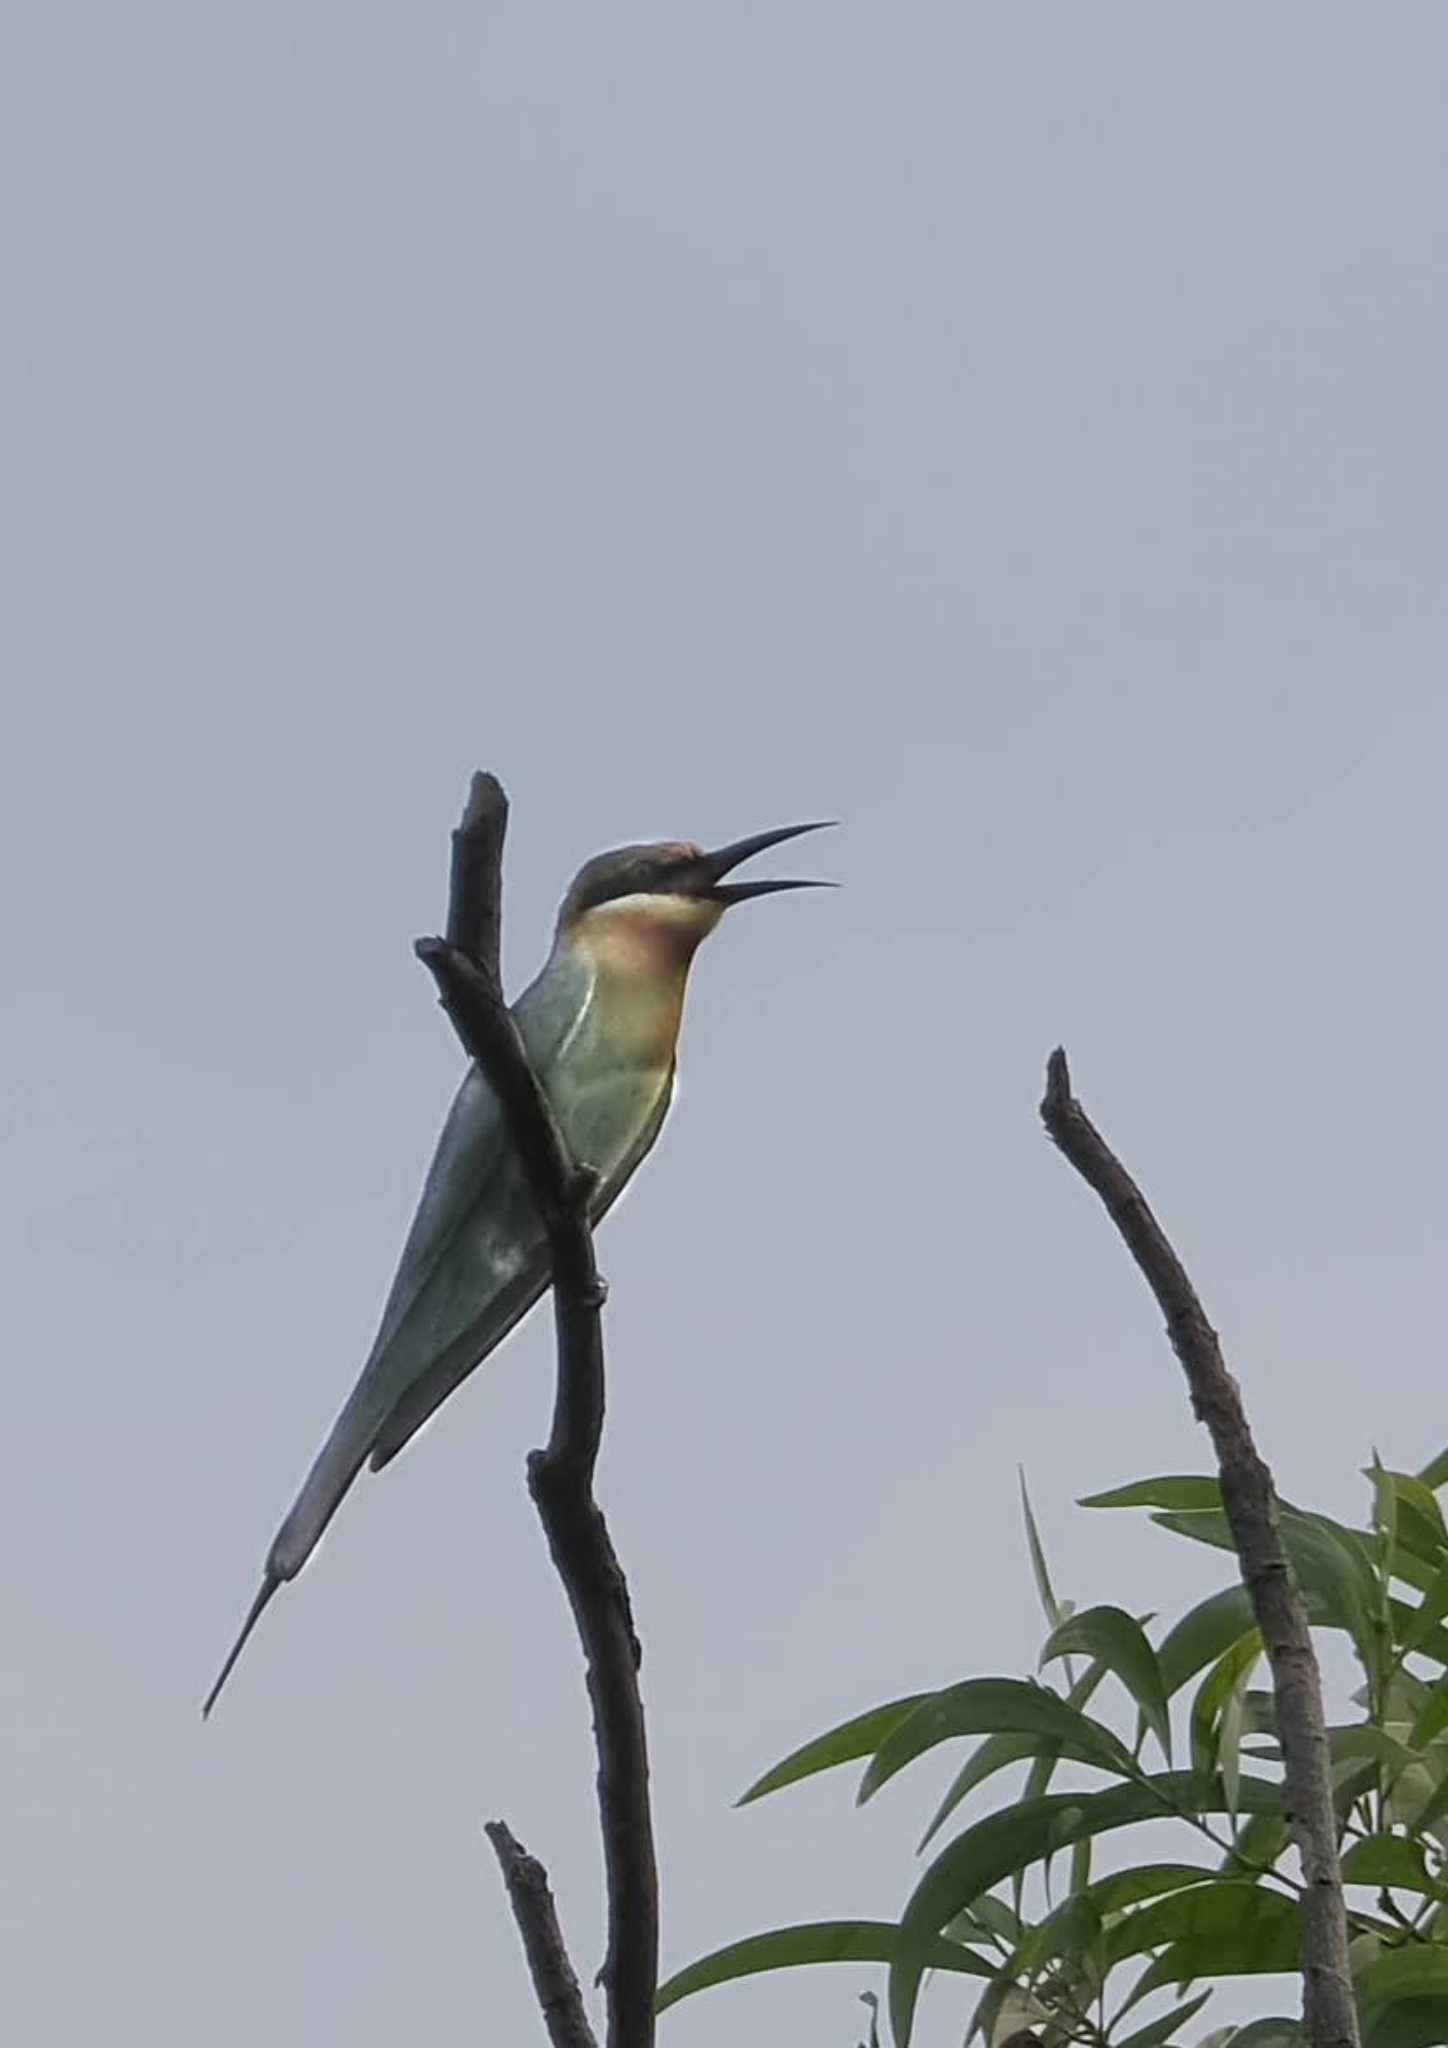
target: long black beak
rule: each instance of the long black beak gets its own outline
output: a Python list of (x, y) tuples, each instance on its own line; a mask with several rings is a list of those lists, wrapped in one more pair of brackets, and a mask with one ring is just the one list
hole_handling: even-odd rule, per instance
[(779, 879), (725, 884), (720, 879), (749, 858), (773, 846), (806, 833), (828, 828), (837, 821), (818, 821), (765, 831), (736, 841), (720, 849), (705, 854), (698, 864), (704, 882), (698, 893), (722, 904), (730, 905), (752, 898), (782, 891), (836, 884), (811, 880)]

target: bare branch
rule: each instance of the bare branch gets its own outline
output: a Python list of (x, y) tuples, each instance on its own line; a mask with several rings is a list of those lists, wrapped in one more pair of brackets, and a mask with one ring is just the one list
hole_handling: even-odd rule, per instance
[(532, 1979), (552, 2048), (597, 2048), (596, 2039), (586, 2014), (580, 1988), (565, 1947), (545, 1869), (539, 1861), (527, 1853), (502, 1820), (486, 1823), (484, 1831), (495, 1850), (524, 1947)]
[[(584, 1647), (599, 1763), (598, 1789), (608, 1897), (608, 1946), (600, 1977), (607, 2001), (607, 2048), (652, 2048), (658, 1957), (658, 1888), (649, 1796), (646, 1736), (638, 1679), (640, 1656), (626, 1583), (592, 1487), (604, 1416), (605, 1380), (600, 1310), (606, 1292), (594, 1261), (590, 1209), (595, 1176), (576, 1164), (502, 996), (497, 959), (499, 878), (507, 800), (495, 778), (476, 775), (462, 823), (454, 837), (448, 939), (420, 939), (415, 950), (432, 973), (464, 1047), (482, 1068), (498, 1096), (547, 1232), (552, 1268), (559, 1373), (548, 1446), (528, 1459), (528, 1483)], [(478, 958), (457, 941), (463, 936), (486, 950)]]
[(1187, 1377), (1194, 1412), (1210, 1432), (1219, 1465), (1223, 1506), (1272, 1671), (1284, 1775), (1284, 1811), (1301, 1856), (1303, 1874), (1301, 1964), (1304, 1981), (1304, 2024), (1311, 2048), (1358, 2048), (1358, 2027), (1349, 1968), (1347, 1934), (1319, 1671), (1303, 1602), (1280, 1536), (1273, 1476), (1256, 1449), (1237, 1385), (1191, 1281), (1139, 1189), (1072, 1094), (1065, 1052), (1059, 1048), (1050, 1056), (1041, 1116), (1051, 1138), (1104, 1204), (1165, 1315), (1168, 1336)]
[(467, 805), (453, 834), (447, 942), (478, 964), (500, 987), (502, 849), (508, 821), (508, 799), (496, 777), (480, 771), (472, 777)]

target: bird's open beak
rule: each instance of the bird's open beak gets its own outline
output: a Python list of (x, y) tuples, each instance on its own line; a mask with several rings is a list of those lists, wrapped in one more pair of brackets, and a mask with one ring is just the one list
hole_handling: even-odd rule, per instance
[(836, 886), (832, 883), (809, 880), (776, 879), (724, 884), (721, 878), (753, 856), (773, 846), (806, 833), (826, 828), (836, 821), (819, 821), (769, 830), (736, 841), (720, 849), (704, 854), (696, 864), (701, 875), (700, 895), (726, 906), (767, 894), (808, 887)]

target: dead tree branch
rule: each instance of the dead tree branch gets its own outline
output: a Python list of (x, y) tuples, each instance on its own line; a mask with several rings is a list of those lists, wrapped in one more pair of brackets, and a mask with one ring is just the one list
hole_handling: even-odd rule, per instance
[(537, 1859), (529, 1855), (501, 1820), (485, 1824), (485, 1832), (495, 1851), (526, 1954), (532, 1980), (552, 2048), (596, 2048), (596, 2039), (585, 2011), (580, 1988), (565, 1947), (545, 1869)]
[(1186, 1375), (1194, 1412), (1208, 1429), (1217, 1456), (1225, 1514), (1271, 1668), (1282, 1752), (1284, 1811), (1301, 1856), (1303, 1877), (1301, 1953), (1305, 2029), (1311, 2048), (1357, 2048), (1358, 2037), (1319, 1671), (1304, 1604), (1281, 1539), (1273, 1479), (1252, 1438), (1241, 1395), (1191, 1281), (1140, 1190), (1073, 1095), (1065, 1052), (1059, 1048), (1050, 1056), (1041, 1116), (1052, 1140), (1102, 1201), (1165, 1315), (1168, 1336)]
[(498, 954), (501, 857), (508, 800), (495, 777), (478, 774), (454, 840), (448, 937), (418, 940), (415, 951), (432, 973), (457, 1033), (496, 1091), (546, 1229), (552, 1265), (558, 1370), (550, 1441), (528, 1461), (528, 1482), (583, 1645), (599, 1761), (598, 1790), (607, 1887), (608, 1942), (600, 1980), (605, 1991), (608, 2048), (652, 2048), (658, 1952), (658, 1889), (649, 1795), (645, 1725), (638, 1680), (640, 1657), (626, 1583), (592, 1487), (604, 1416), (605, 1382), (600, 1313), (605, 1291), (594, 1261), (590, 1209), (595, 1178), (575, 1162), (502, 996)]

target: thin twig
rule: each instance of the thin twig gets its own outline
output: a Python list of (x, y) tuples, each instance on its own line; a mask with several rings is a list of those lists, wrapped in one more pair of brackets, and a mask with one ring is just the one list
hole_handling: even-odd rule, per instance
[(598, 1789), (608, 1900), (608, 1942), (600, 1979), (605, 1992), (608, 2048), (652, 2048), (658, 1959), (658, 1890), (649, 1796), (645, 1726), (638, 1681), (640, 1657), (626, 1583), (592, 1487), (604, 1416), (604, 1362), (600, 1318), (605, 1289), (594, 1260), (590, 1213), (595, 1176), (576, 1163), (502, 996), (498, 957), (501, 852), (506, 821), (506, 799), (495, 777), (475, 775), (462, 823), (454, 837), (448, 939), (419, 939), (415, 950), (432, 973), (465, 1049), (479, 1063), (498, 1097), (548, 1235), (559, 1367), (549, 1444), (528, 1458), (528, 1482), (584, 1648), (599, 1762)]
[(1337, 1850), (1337, 1831), (1319, 1671), (1302, 1598), (1281, 1539), (1272, 1474), (1255, 1447), (1240, 1394), (1192, 1283), (1136, 1184), (1073, 1096), (1065, 1052), (1058, 1048), (1050, 1057), (1041, 1115), (1049, 1135), (1105, 1206), (1166, 1317), (1168, 1336), (1187, 1377), (1194, 1412), (1208, 1429), (1217, 1455), (1224, 1511), (1271, 1667), (1282, 1753), (1284, 1813), (1300, 1853), (1303, 1871), (1301, 1962), (1304, 1985), (1304, 2024), (1310, 2048), (1358, 2048), (1358, 2026), (1349, 1970), (1347, 1925)]
[(532, 1979), (552, 2048), (598, 2048), (585, 2010), (579, 1984), (566, 1950), (543, 1864), (526, 1852), (503, 1821), (486, 1822), (484, 1830), (496, 1853), (527, 1958)]

